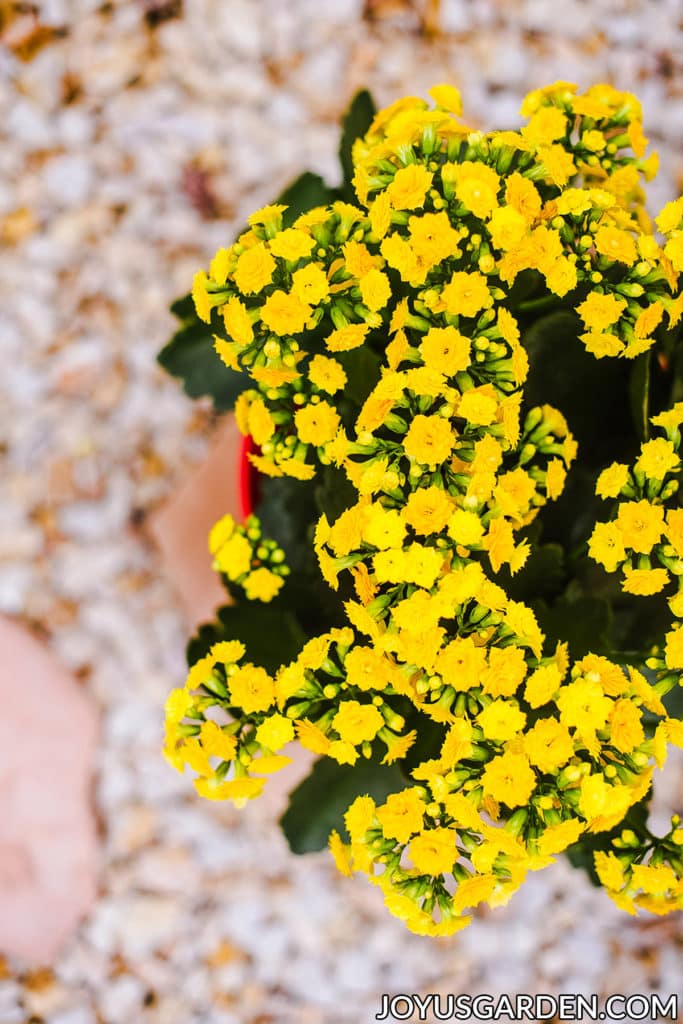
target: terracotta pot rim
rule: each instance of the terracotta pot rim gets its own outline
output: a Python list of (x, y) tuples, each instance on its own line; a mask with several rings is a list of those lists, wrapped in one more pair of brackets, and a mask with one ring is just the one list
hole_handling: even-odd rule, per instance
[(248, 458), (248, 454), (258, 454), (260, 449), (251, 436), (242, 436), (240, 443), (238, 462), (238, 496), (240, 512), (244, 520), (252, 514), (259, 498), (259, 479), (260, 475), (258, 471)]

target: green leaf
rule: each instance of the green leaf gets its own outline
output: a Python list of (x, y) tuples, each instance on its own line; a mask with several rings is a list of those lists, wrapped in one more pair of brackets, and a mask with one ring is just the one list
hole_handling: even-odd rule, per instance
[(566, 417), (570, 428), (579, 443), (579, 456), (584, 464), (599, 467), (623, 456), (623, 461), (628, 461), (638, 445), (628, 407), (628, 381), (631, 368), (626, 360), (604, 358), (597, 361), (585, 348), (578, 335), (583, 331), (580, 319), (574, 312), (560, 311), (537, 319), (523, 335), (523, 342), (529, 354), (530, 368), (525, 388), (525, 403), (527, 407), (549, 404), (558, 408)]
[(283, 213), (283, 226), (288, 227), (302, 214), (316, 207), (330, 204), (334, 197), (333, 191), (329, 188), (318, 174), (306, 171), (285, 188), (274, 202), (285, 205), (289, 208)]
[(640, 440), (647, 440), (649, 433), (649, 417), (651, 374), (651, 352), (647, 351), (639, 356), (635, 361), (631, 371), (629, 386), (629, 394), (631, 410), (636, 431)]
[(345, 352), (337, 353), (336, 357), (343, 367), (347, 377), (347, 383), (344, 389), (344, 398), (349, 399), (356, 408), (355, 413), (361, 407), (380, 378), (381, 372), (381, 361), (380, 356), (364, 346)]
[(193, 322), (198, 321), (193, 300), (191, 293), (189, 293), (184, 296), (180, 297), (171, 304), (170, 309), (171, 313), (184, 323), (191, 321)]
[(597, 887), (601, 886), (594, 864), (594, 854), (599, 851), (612, 851), (613, 840), (619, 836), (624, 829), (631, 829), (639, 836), (647, 833), (647, 824), (652, 788), (647, 795), (640, 801), (631, 807), (622, 821), (611, 830), (597, 833), (587, 833), (575, 844), (568, 848), (566, 854), (572, 866), (585, 870), (592, 883)]
[(343, 816), (348, 807), (357, 796), (369, 795), (379, 803), (383, 802), (389, 794), (402, 790), (405, 786), (405, 780), (396, 766), (383, 766), (361, 758), (354, 766), (337, 764), (333, 759), (323, 758), (315, 763), (310, 774), (290, 795), (288, 808), (280, 820), (281, 827), (292, 851), (298, 854), (323, 850), (327, 844), (329, 833), (335, 828), (342, 836), (346, 835)]
[(362, 90), (355, 95), (343, 120), (339, 156), (342, 168), (343, 182), (340, 190), (342, 199), (348, 202), (356, 203), (356, 197), (352, 182), (354, 173), (352, 157), (353, 145), (356, 139), (366, 134), (376, 114), (376, 108), (371, 95), (367, 90)]
[[(169, 374), (182, 380), (185, 392), (192, 398), (207, 396), (212, 398), (217, 412), (233, 409), (236, 398), (249, 383), (246, 375), (233, 371), (224, 364), (214, 349), (213, 334), (210, 326), (196, 318), (187, 322), (173, 336), (157, 357), (160, 364)], [(185, 300), (179, 300), (176, 307)]]
[(305, 641), (305, 637), (295, 618), (288, 612), (266, 606), (259, 602), (250, 602), (243, 604), (227, 605), (220, 608), (215, 622), (202, 625), (189, 643), (187, 653), (188, 664), (192, 665), (207, 652), (213, 644), (221, 640), (239, 639), (246, 647), (245, 660), (261, 666), (273, 674), (282, 664), (292, 661), (299, 653)]
[(344, 471), (333, 466), (323, 467), (319, 476), (320, 482), (315, 491), (316, 502), (320, 512), (325, 514), (329, 522), (333, 523), (344, 511), (352, 506), (358, 499), (358, 493), (349, 480)]
[(565, 595), (550, 608), (542, 601), (532, 603), (540, 625), (551, 648), (559, 641), (567, 641), (572, 659), (580, 659), (590, 652), (600, 653), (612, 648), (610, 635), (611, 619), (610, 608), (606, 601), (589, 596), (580, 596), (572, 600), (570, 596)]
[(511, 598), (518, 601), (526, 601), (540, 597), (553, 596), (559, 592), (565, 579), (564, 550), (560, 544), (539, 544), (534, 540), (526, 563), (515, 575), (511, 575), (507, 569), (500, 573), (500, 582)]

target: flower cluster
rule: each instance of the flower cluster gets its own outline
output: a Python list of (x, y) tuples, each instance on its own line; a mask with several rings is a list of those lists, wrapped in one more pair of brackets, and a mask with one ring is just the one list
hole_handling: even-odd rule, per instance
[(281, 589), (289, 572), (289, 568), (285, 563), (285, 554), (275, 541), (263, 537), (260, 522), (256, 516), (249, 516), (244, 525), (238, 525), (230, 514), (226, 514), (213, 527), (209, 535), (209, 550), (213, 557), (213, 568), (224, 575), (230, 591), (235, 594), (242, 594), (249, 600), (271, 601)]
[[(677, 281), (683, 262), (683, 199), (664, 208), (656, 223), (668, 240), (660, 248), (644, 211), (640, 178), (653, 175), (636, 98), (603, 85), (581, 94), (564, 82), (527, 96), (522, 112), (529, 120), (519, 132), (474, 132), (461, 122), (459, 93), (449, 85), (432, 89), (434, 105), (409, 97), (382, 111), (354, 150), (356, 206), (340, 202), (307, 212), (285, 228), (280, 205), (253, 214), (248, 231), (194, 278), (196, 312), (216, 330), (216, 349), (228, 366), (248, 374), (254, 385), (236, 401), (237, 424), (261, 449), (251, 459), (263, 474), (309, 480), (321, 464), (342, 469), (357, 497), (337, 518), (319, 517), (313, 542), (322, 575), (334, 590), (345, 581), (347, 625), (309, 640), (296, 658), (273, 674), (246, 662), (239, 641), (220, 642), (191, 669), (186, 685), (169, 697), (166, 756), (178, 767), (191, 766), (201, 795), (240, 800), (259, 794), (266, 775), (288, 763), (281, 750), (291, 740), (342, 765), (379, 755), (385, 764), (405, 761), (426, 720), (439, 726), (439, 745), (407, 769), (407, 785), (381, 803), (361, 794), (345, 812), (346, 842), (334, 831), (329, 844), (342, 872), (363, 871), (383, 892), (388, 909), (420, 934), (448, 934), (467, 924), (471, 907), (504, 903), (525, 878), (586, 834), (612, 831), (649, 789), (654, 765), (663, 765), (669, 743), (683, 745), (683, 725), (669, 717), (661, 699), (683, 671), (683, 624), (672, 629), (642, 671), (593, 652), (571, 664), (566, 643), (549, 644), (531, 608), (509, 596), (504, 581), (521, 570), (530, 552), (525, 532), (544, 505), (560, 497), (577, 448), (564, 416), (550, 405), (524, 406), (529, 357), (522, 343), (515, 288), (529, 274), (543, 291), (528, 307), (567, 298), (584, 346), (593, 356), (633, 359), (653, 346), (658, 325), (676, 326), (683, 312)], [(644, 442), (633, 468), (616, 462), (599, 475), (597, 494), (618, 501), (612, 519), (595, 526), (589, 553), (610, 572), (622, 566), (625, 593), (649, 596), (676, 581), (671, 613), (683, 619), (683, 510), (677, 509), (681, 404), (652, 420), (665, 436)], [(682, 830), (677, 821), (661, 841), (626, 832), (595, 859), (598, 876), (621, 906), (669, 909), (683, 906)], [(287, 576), (283, 552), (263, 537), (253, 517), (242, 529), (228, 515), (215, 526), (209, 542), (217, 567), (251, 599), (273, 599)], [(381, 357), (380, 378), (369, 382), (360, 409), (347, 402), (348, 354), (363, 347)]]

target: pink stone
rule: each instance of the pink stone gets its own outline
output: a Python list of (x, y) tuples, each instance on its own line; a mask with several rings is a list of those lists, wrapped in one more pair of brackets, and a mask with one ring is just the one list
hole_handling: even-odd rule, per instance
[(50, 963), (93, 902), (97, 887), (98, 844), (92, 806), (92, 774), (99, 729), (95, 707), (51, 653), (24, 629), (8, 619), (0, 618), (0, 696), (3, 710), (0, 721), (0, 952), (34, 963)]
[(228, 511), (241, 521), (238, 505), (238, 463), (240, 436), (232, 415), (226, 415), (216, 433), (216, 437), (206, 458), (200, 466), (193, 470), (185, 481), (152, 518), (150, 525), (151, 533), (161, 552), (164, 573), (176, 589), (190, 626), (211, 619), (217, 606), (226, 603), (227, 595), (211, 565), (211, 558), (207, 546), (208, 533), (215, 522)]

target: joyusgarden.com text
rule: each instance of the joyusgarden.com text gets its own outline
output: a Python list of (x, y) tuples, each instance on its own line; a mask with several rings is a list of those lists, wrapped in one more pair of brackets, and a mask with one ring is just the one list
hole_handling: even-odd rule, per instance
[(374, 1016), (377, 1021), (478, 1020), (486, 1021), (513, 1020), (604, 1021), (665, 1019), (676, 1020), (678, 1016), (678, 997), (674, 994), (666, 996), (634, 994), (613, 994), (602, 999), (596, 995), (565, 994), (554, 995), (542, 994), (507, 996), (452, 994), (410, 994), (382, 995), (380, 1011)]

